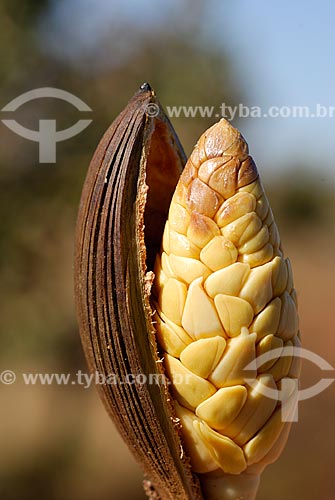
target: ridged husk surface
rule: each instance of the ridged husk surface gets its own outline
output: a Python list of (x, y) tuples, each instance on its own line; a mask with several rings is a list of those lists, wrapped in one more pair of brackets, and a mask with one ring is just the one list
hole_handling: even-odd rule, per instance
[[(153, 276), (152, 271), (154, 256), (159, 249), (163, 230), (173, 192), (185, 162), (185, 156), (172, 127), (150, 87), (144, 84), (107, 131), (99, 144), (91, 162), (82, 193), (77, 225), (75, 265), (75, 291), (78, 320), (84, 351), (91, 371), (109, 377), (114, 383), (97, 385), (105, 406), (118, 430), (144, 471), (146, 477), (145, 488), (149, 497), (170, 500), (202, 499), (197, 479), (191, 472), (188, 459), (183, 455), (178, 427), (165, 383), (142, 383), (149, 374), (162, 374), (162, 365), (157, 350), (149, 300)], [(140, 376), (135, 383), (126, 383), (128, 375)], [(148, 116), (148, 109), (158, 110), (158, 116)]]

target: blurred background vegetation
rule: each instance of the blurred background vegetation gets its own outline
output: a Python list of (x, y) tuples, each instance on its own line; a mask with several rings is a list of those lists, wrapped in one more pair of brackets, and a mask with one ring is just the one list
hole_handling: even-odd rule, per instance
[[(256, 0), (254, 12), (243, 0), (244, 10), (223, 1), (227, 10), (221, 11), (216, 1), (194, 2), (187, 0), (154, 3), (132, 0), (127, 4), (103, 1), (0, 0), (0, 68), (1, 108), (21, 93), (40, 87), (56, 87), (72, 93), (92, 107), (92, 124), (78, 136), (57, 144), (57, 164), (38, 164), (38, 143), (26, 141), (1, 124), (0, 145), (1, 220), (0, 227), (0, 314), (1, 334), (0, 367), (19, 371), (64, 372), (74, 373), (85, 368), (74, 314), (72, 265), (74, 228), (81, 189), (90, 159), (102, 134), (143, 81), (150, 81), (163, 105), (219, 106), (223, 101), (227, 104), (267, 105), (271, 89), (271, 68), (264, 75), (256, 41), (261, 40), (265, 46), (281, 37), (281, 28), (270, 32), (263, 27), (276, 22), (277, 11), (268, 13), (268, 20), (256, 15), (264, 12), (266, 2)], [(5, 500), (32, 500), (38, 498), (54, 500), (87, 500), (142, 499), (141, 474), (107, 417), (93, 388), (86, 390), (79, 386), (25, 387), (18, 381), (14, 386), (0, 386), (1, 403), (0, 424), (0, 499)], [(299, 120), (255, 120), (241, 118), (234, 121), (249, 142), (255, 156), (276, 216), (286, 251), (293, 261), (305, 346), (324, 356), (330, 362), (335, 362), (334, 319), (334, 119), (311, 125)], [(295, 425), (287, 448), (280, 462), (264, 474), (259, 500), (332, 499), (335, 486), (333, 476), (335, 442), (333, 426), (334, 392), (332, 388), (315, 399), (301, 404), (299, 424)], [(42, 99), (26, 104), (15, 113), (15, 119), (28, 128), (38, 129), (38, 119), (56, 119), (58, 130), (71, 126), (79, 119), (79, 113), (69, 104), (58, 100)], [(292, 36), (295, 29), (301, 58), (297, 60), (296, 73), (288, 75), (293, 93), (302, 91), (298, 81), (305, 68), (300, 64), (307, 52), (298, 38), (301, 34), (307, 38), (310, 24), (318, 22), (313, 13), (301, 13), (287, 27)], [(201, 132), (213, 123), (213, 118), (173, 118), (172, 122), (188, 155)], [(307, 386), (321, 376), (309, 365), (304, 368), (303, 386)], [(289, 150), (280, 135), (279, 129), (290, 134)], [(282, 67), (283, 77), (292, 70), (289, 59)], [(289, 2), (284, 2), (282, 15), (286, 16)], [(311, 92), (308, 104), (315, 104), (315, 95)], [(258, 39), (250, 20), (257, 23)], [(253, 52), (253, 62), (248, 57), (248, 46)], [(240, 35), (245, 44), (233, 43)], [(284, 43), (285, 55), (289, 58), (290, 50)], [(243, 32), (234, 28), (238, 20)], [(273, 73), (279, 72), (274, 60)], [(325, 42), (327, 31), (323, 25)]]

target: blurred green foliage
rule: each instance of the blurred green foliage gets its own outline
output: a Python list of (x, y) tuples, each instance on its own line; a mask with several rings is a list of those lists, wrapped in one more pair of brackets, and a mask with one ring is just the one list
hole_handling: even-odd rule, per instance
[(335, 202), (334, 191), (334, 187), (328, 179), (318, 176), (317, 173), (299, 166), (294, 166), (291, 171), (285, 173), (279, 177), (275, 178), (266, 188), (268, 198), (270, 199), (272, 208), (279, 226), (284, 235), (287, 233), (289, 237), (291, 233), (315, 230), (319, 233), (328, 233), (331, 238), (334, 227)]

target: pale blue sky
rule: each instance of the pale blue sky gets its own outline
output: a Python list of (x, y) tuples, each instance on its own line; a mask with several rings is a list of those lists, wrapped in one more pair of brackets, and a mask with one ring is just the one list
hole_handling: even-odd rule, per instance
[[(229, 19), (224, 25), (224, 35), (221, 42), (232, 56), (236, 55), (240, 78), (246, 78), (243, 87), (248, 97), (248, 104), (265, 106), (278, 105), (307, 105), (313, 108), (317, 103), (335, 107), (335, 2), (323, 0), (273, 2), (261, 0), (234, 2), (234, 7), (228, 7), (225, 1), (213, 0), (211, 4), (216, 6), (216, 16), (211, 15), (207, 24), (209, 37), (216, 33), (223, 20)], [(333, 173), (335, 166), (335, 116), (331, 119), (249, 119), (242, 125), (250, 143), (254, 145), (254, 155), (262, 161), (271, 164), (271, 153), (275, 152), (274, 157), (282, 158), (289, 163), (296, 153), (305, 149), (310, 161), (321, 170), (325, 169)], [(265, 151), (258, 138), (263, 137), (268, 146)]]
[[(314, 109), (317, 103), (327, 106), (335, 106), (335, 3), (331, 0), (301, 0), (276, 2), (267, 0), (209, 0), (205, 2), (173, 0), (128, 0), (121, 1), (99, 0), (58, 0), (41, 30), (47, 40), (46, 47), (61, 57), (71, 58), (79, 53), (95, 53), (107, 31), (118, 30), (120, 34), (118, 50), (109, 56), (110, 64), (116, 65), (136, 48), (136, 42), (144, 30), (181, 32), (183, 23), (187, 23), (187, 13), (190, 8), (199, 16), (198, 34), (203, 43), (215, 43), (231, 56), (235, 63), (237, 76), (246, 99), (244, 104), (263, 107), (289, 105), (307, 105)], [(302, 156), (309, 159), (305, 166), (317, 168), (323, 174), (334, 174), (335, 140), (335, 118), (289, 119), (280, 118), (244, 119), (239, 122), (239, 126), (250, 144), (255, 159), (267, 169), (274, 171), (281, 166), (298, 163)]]

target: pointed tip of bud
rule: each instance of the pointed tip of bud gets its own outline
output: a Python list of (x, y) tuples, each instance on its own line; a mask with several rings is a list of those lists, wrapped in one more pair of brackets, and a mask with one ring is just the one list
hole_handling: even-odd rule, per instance
[(228, 120), (223, 118), (216, 123), (205, 132), (203, 136), (204, 138), (203, 142), (205, 147), (205, 151), (207, 158), (221, 157), (223, 154), (227, 155), (238, 156), (243, 161), (248, 155), (248, 145), (239, 131), (234, 127), (231, 124)]
[(144, 82), (140, 87), (140, 90), (144, 92), (152, 91), (152, 88), (148, 82)]

